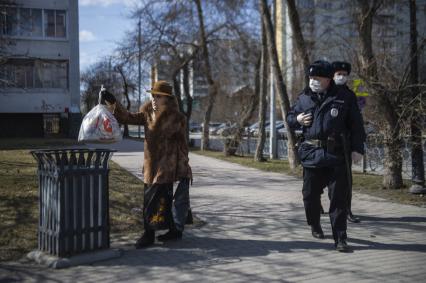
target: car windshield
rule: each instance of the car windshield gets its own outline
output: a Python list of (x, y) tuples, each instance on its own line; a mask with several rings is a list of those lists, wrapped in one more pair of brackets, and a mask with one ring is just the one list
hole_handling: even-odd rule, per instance
[(259, 125), (259, 122), (255, 122), (257, 123), (252, 124), (249, 128), (252, 130), (257, 129)]

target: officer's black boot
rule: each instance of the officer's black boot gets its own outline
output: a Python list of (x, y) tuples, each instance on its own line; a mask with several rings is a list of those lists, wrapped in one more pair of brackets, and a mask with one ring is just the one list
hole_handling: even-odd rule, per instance
[(335, 247), (337, 251), (342, 252), (349, 252), (353, 251), (351, 249), (348, 245), (345, 239), (339, 238), (335, 244)]
[(136, 249), (139, 249), (147, 247), (153, 245), (155, 241), (155, 231), (150, 229), (146, 230), (145, 230), (144, 234), (138, 239), (135, 245)]
[(164, 242), (169, 241), (178, 240), (182, 239), (182, 232), (176, 229), (170, 229), (166, 234), (158, 236), (157, 239), (159, 241)]
[(350, 210), (347, 216), (347, 220), (350, 222), (355, 223), (359, 223), (361, 222), (359, 218), (354, 216)]
[(336, 251), (343, 252), (351, 252), (352, 250), (348, 245), (346, 241), (347, 237), (347, 235), (346, 231), (337, 231), (333, 230), (333, 236), (335, 243), (335, 247)]
[(314, 238), (323, 239), (325, 238), (324, 235), (323, 231), (320, 224), (316, 225), (311, 225), (311, 229), (312, 235)]

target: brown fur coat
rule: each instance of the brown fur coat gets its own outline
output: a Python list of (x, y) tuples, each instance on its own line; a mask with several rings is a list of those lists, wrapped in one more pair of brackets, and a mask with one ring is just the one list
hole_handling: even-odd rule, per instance
[(188, 145), (186, 135), (186, 117), (179, 111), (176, 99), (169, 99), (167, 104), (163, 111), (156, 111), (154, 121), (152, 114), (153, 112), (152, 103), (148, 102), (143, 105), (138, 113), (130, 113), (121, 105), (117, 101), (117, 105), (114, 114), (120, 124), (124, 124), (143, 125), (145, 130), (144, 153), (144, 164), (143, 168), (144, 182), (147, 184), (159, 184), (172, 183), (183, 178), (192, 178), (192, 172), (189, 165), (188, 150)]

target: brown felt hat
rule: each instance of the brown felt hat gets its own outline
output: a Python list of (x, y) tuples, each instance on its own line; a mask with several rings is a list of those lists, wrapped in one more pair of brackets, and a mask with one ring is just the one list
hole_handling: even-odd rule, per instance
[(154, 94), (169, 96), (173, 96), (173, 87), (166, 81), (161, 80), (156, 82), (155, 82), (153, 87), (152, 89), (147, 91), (148, 92)]

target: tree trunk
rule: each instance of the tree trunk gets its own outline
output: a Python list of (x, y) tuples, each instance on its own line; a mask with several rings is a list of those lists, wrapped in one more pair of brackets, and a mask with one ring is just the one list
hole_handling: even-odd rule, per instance
[(192, 107), (193, 99), (191, 96), (190, 92), (189, 73), (189, 67), (187, 63), (183, 69), (183, 84), (184, 94), (186, 101), (186, 110), (185, 114), (187, 119), (187, 140), (190, 141), (190, 138), (189, 125), (192, 113)]
[(242, 140), (245, 129), (248, 125), (249, 121), (252, 117), (257, 107), (259, 99), (258, 92), (259, 94), (259, 82), (260, 78), (259, 76), (259, 72), (261, 61), (261, 55), (256, 63), (255, 88), (254, 93), (250, 102), (248, 106), (243, 113), (242, 117), (238, 123), (237, 127), (236, 132), (230, 140), (226, 140), (224, 150), (225, 156), (234, 156)]
[[(420, 105), (416, 104), (413, 110), (413, 114), (411, 117), (411, 138), (412, 148), (411, 152), (412, 166), (412, 182), (416, 185), (423, 187), (425, 186), (425, 180), (423, 154), (422, 142), (421, 120)], [(417, 86), (419, 82), (418, 79), (418, 55), (417, 40), (416, 1), (414, 0), (410, 0), (410, 56), (411, 60), (410, 65), (410, 84), (417, 87), (412, 87), (412, 96), (413, 100), (416, 100), (416, 95), (420, 92)]]
[(287, 129), (288, 147), (288, 158), (289, 164), (292, 169), (296, 168), (299, 163), (295, 143), (296, 145), (296, 137), (294, 132), (289, 126), (286, 119), (287, 114), (290, 109), (290, 104), (288, 96), (282, 74), (278, 59), (274, 33), (271, 18), (270, 12), (267, 6), (266, 0), (260, 0), (260, 9), (264, 26), (265, 24), (265, 30), (267, 41), (269, 58), (273, 71), (275, 89), (279, 96), (280, 107), (285, 128)]
[(204, 62), (204, 73), (209, 87), (208, 90), (208, 103), (206, 111), (204, 116), (203, 123), (201, 150), (207, 150), (209, 147), (209, 124), (211, 119), (211, 115), (216, 98), (218, 91), (218, 87), (213, 78), (212, 72), (210, 64), (209, 55), (205, 30), (203, 12), (200, 0), (194, 0), (196, 5), (200, 29), (200, 40), (202, 52), (202, 58)]
[(259, 92), (256, 94), (259, 95), (259, 104), (258, 127), (259, 131), (255, 155), (254, 157), (255, 161), (262, 162), (267, 160), (263, 157), (263, 153), (266, 139), (265, 125), (267, 106), (267, 92), (268, 86), (269, 64), (268, 59), (267, 44), (265, 30), (264, 25), (261, 20), (262, 28), (262, 43), (261, 60), (261, 64), (259, 72)]
[(185, 113), (185, 112), (183, 108), (182, 98), (180, 84), (180, 69), (172, 74), (173, 78), (173, 85), (174, 95), (176, 96), (178, 103), (179, 109), (181, 113)]
[[(293, 34), (296, 44), (296, 48), (298, 52), (299, 56), (302, 60), (304, 68), (307, 68), (309, 65), (309, 57), (306, 46), (302, 31), (300, 24), (299, 14), (296, 7), (295, 0), (287, 0), (288, 12)], [(306, 71), (305, 74), (305, 85), (309, 85), (309, 77)]]
[[(129, 85), (126, 76), (122, 67), (121, 66), (117, 66), (117, 69), (122, 79), (123, 83), (123, 93), (126, 99), (126, 109), (129, 111), (131, 107), (131, 101), (129, 97), (129, 92), (128, 94)], [(129, 128), (127, 124), (124, 124), (124, 129), (123, 136), (125, 137), (129, 137)]]
[[(399, 136), (399, 130), (397, 131), (394, 130), (395, 128), (391, 129), (387, 129), (384, 141), (384, 148), (385, 158), (384, 162), (386, 166), (384, 166), (383, 187), (390, 189), (398, 189), (402, 186), (403, 182), (402, 177), (402, 166), (401, 145), (402, 145), (401, 140)], [(400, 128), (396, 124), (395, 127)], [(398, 131), (398, 134), (394, 133)]]
[(372, 41), (372, 35), (373, 19), (378, 9), (381, 5), (383, 1), (379, 0), (370, 1), (366, 0), (357, 0), (361, 11), (358, 17), (358, 27), (360, 39), (362, 72), (369, 81), (372, 93), (371, 100), (377, 107), (378, 111), (378, 115), (385, 124), (384, 139), (385, 159), (384, 166), (383, 187), (389, 189), (396, 189), (402, 187), (402, 160), (400, 146), (401, 146), (400, 137), (400, 127), (398, 124), (398, 116), (395, 108), (390, 100), (385, 90), (378, 84), (379, 78), (377, 68), (377, 64), (373, 50)]

